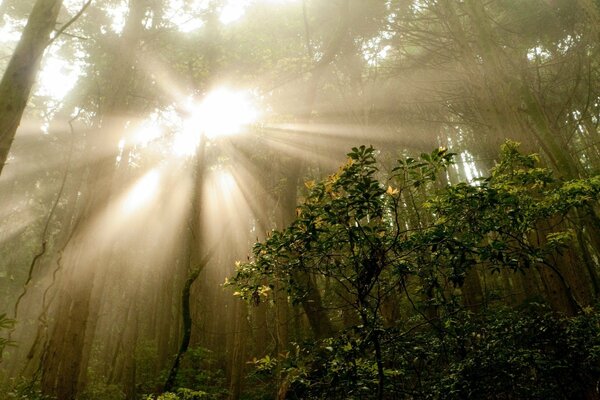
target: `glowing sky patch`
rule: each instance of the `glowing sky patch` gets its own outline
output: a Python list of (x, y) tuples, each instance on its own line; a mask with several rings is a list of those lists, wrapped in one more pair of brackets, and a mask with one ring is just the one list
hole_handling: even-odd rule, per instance
[(126, 19), (128, 12), (129, 8), (127, 2), (122, 0), (118, 5), (111, 7), (106, 9), (106, 13), (108, 14), (112, 21), (111, 28), (115, 33), (121, 33), (125, 25)]
[(181, 32), (185, 33), (194, 31), (202, 27), (203, 23), (201, 18), (201, 13), (207, 10), (209, 6), (209, 2), (206, 0), (195, 0), (192, 4), (187, 6), (183, 0), (169, 0), (165, 14), (167, 20), (176, 27)]
[(245, 13), (248, 6), (250, 2), (247, 0), (229, 0), (222, 9), (220, 15), (219, 20), (225, 25), (236, 21), (242, 17)]
[(245, 92), (238, 92), (227, 89), (217, 89), (206, 96), (194, 112), (195, 114), (192, 118), (207, 137), (213, 139), (222, 136), (227, 136), (239, 133), (243, 127), (257, 121), (258, 113), (251, 101), (249, 94)]
[(22, 31), (26, 23), (26, 20), (20, 20), (12, 18), (6, 14), (2, 18), (2, 24), (0, 27), (0, 42), (7, 43), (16, 43), (20, 39)]
[(63, 0), (63, 5), (69, 13), (69, 14), (73, 15), (80, 11), (85, 4), (87, 0)]
[(198, 105), (191, 102), (188, 106), (190, 116), (183, 121), (181, 132), (175, 138), (173, 145), (173, 152), (178, 156), (193, 155), (203, 135), (209, 139), (238, 134), (246, 126), (255, 122), (259, 114), (253, 103), (249, 93), (241, 91), (235, 91), (225, 88), (221, 88), (210, 92)]
[(59, 47), (55, 46), (51, 50), (46, 56), (39, 76), (37, 81), (39, 86), (35, 94), (41, 96), (46, 96), (56, 101), (60, 101), (73, 89), (82, 73), (85, 64), (82, 60), (83, 54), (79, 53), (77, 57), (73, 60), (66, 60), (60, 57), (56, 54)]
[[(166, 19), (181, 32), (185, 33), (195, 31), (203, 26), (202, 13), (209, 9), (211, 3), (207, 0), (198, 0), (194, 1), (190, 4), (182, 0), (170, 0), (167, 5), (166, 15)], [(245, 14), (248, 7), (255, 3), (263, 2), (276, 4), (278, 3), (295, 2), (298, 0), (227, 0), (219, 11), (219, 20), (224, 26), (235, 22), (241, 19)]]

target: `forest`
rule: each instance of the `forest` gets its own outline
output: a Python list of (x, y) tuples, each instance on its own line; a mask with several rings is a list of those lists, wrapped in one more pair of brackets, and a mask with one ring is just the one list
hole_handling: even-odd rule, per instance
[(337, 399), (600, 399), (600, 0), (0, 0), (0, 395), (0, 399), (58, 400)]

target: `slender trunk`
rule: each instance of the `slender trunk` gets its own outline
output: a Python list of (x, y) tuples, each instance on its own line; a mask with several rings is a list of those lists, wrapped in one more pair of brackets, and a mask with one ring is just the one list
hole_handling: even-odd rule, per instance
[(377, 399), (382, 400), (384, 397), (384, 392), (385, 378), (383, 364), (383, 358), (382, 354), (380, 341), (378, 332), (374, 332), (372, 341), (375, 349), (376, 360), (378, 373), (378, 380)]
[(43, 363), (44, 365), (42, 377), (42, 392), (47, 395), (66, 400), (72, 400), (76, 398), (78, 386), (78, 381), (82, 359), (81, 350), (83, 348), (89, 313), (89, 306), (95, 274), (78, 274), (69, 278), (70, 283), (64, 287), (69, 288), (69, 292), (62, 293), (59, 305), (60, 314), (58, 319), (61, 323), (56, 323), (48, 346), (49, 350)]
[(461, 288), (465, 305), (467, 307), (473, 311), (478, 311), (484, 302), (484, 295), (483, 290), (481, 284), (479, 270), (475, 267), (471, 267), (467, 269), (464, 284)]
[(33, 8), (20, 40), (0, 82), (0, 174), (6, 162), (7, 157), (26, 106), (39, 69), (43, 53), (48, 45), (50, 34), (54, 28), (63, 0), (37, 0)]
[(183, 336), (181, 340), (180, 346), (174, 362), (164, 386), (164, 391), (167, 392), (171, 391), (175, 385), (175, 380), (177, 376), (182, 359), (189, 347), (192, 330), (192, 320), (190, 310), (190, 295), (191, 287), (201, 272), (201, 268), (199, 268), (189, 276), (184, 286), (181, 297), (181, 313), (183, 324)]

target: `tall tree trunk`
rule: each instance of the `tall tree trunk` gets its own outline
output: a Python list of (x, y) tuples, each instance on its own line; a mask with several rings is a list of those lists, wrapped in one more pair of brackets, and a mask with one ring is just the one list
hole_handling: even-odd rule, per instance
[(19, 125), (37, 75), (43, 54), (49, 43), (50, 34), (54, 28), (63, 0), (39, 0), (35, 3), (19, 42), (0, 82), (0, 174), (4, 166), (17, 129)]
[[(82, 358), (81, 351), (83, 347), (88, 320), (90, 299), (93, 287), (93, 278), (81, 271), (70, 270), (71, 276), (67, 278), (68, 282), (64, 287), (69, 289), (61, 294), (61, 300), (58, 305), (59, 314), (51, 336), (43, 362), (42, 385), (42, 390), (45, 395), (67, 400), (72, 400), (76, 398)], [(81, 260), (78, 249), (69, 257)]]
[(233, 327), (234, 332), (233, 343), (233, 348), (231, 354), (231, 365), (232, 367), (230, 375), (229, 392), (228, 399), (232, 400), (236, 400), (240, 398), (243, 380), (243, 375), (246, 353), (247, 336), (249, 332), (247, 320), (248, 313), (247, 304), (238, 300), (236, 300), (233, 306), (234, 310), (235, 320)]

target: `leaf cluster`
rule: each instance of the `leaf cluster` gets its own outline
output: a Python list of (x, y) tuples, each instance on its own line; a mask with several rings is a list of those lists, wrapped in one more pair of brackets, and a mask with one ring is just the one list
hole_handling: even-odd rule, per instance
[[(385, 377), (387, 398), (404, 399), (558, 399), (585, 398), (600, 377), (600, 324), (598, 310), (590, 308), (587, 312), (571, 319), (558, 316), (543, 305), (533, 304), (520, 310), (513, 310), (503, 307), (480, 314), (461, 312), (444, 319), (445, 332), (441, 334), (430, 329), (417, 329), (404, 333), (396, 328), (382, 330), (382, 339), (385, 344)], [(288, 377), (292, 381), (288, 399), (361, 399), (376, 398), (377, 370), (375, 361), (361, 351), (361, 342), (348, 332), (320, 342), (316, 342), (281, 362), (282, 367), (290, 369)]]
[[(575, 235), (562, 222), (573, 210), (586, 207), (599, 198), (600, 177), (567, 181), (556, 179), (549, 170), (539, 166), (538, 156), (520, 154), (517, 143), (509, 142), (502, 146), (500, 161), (486, 178), (452, 185), (444, 184), (445, 173), (454, 156), (445, 149), (436, 149), (417, 158), (399, 159), (387, 178), (378, 167), (375, 148), (364, 146), (353, 148), (341, 170), (319, 182), (307, 182), (308, 194), (297, 210), (297, 219), (286, 229), (272, 232), (266, 241), (255, 244), (251, 261), (240, 263), (229, 283), (237, 288), (236, 294), (257, 304), (270, 299), (273, 290), (284, 290), (296, 302), (307, 301), (308, 284), (328, 283), (326, 289), (318, 288), (329, 301), (328, 309), (350, 310), (359, 316), (358, 323), (341, 327), (339, 335), (299, 347), (283, 366), (298, 398), (370, 398), (384, 382), (386, 392), (398, 398), (569, 398), (557, 389), (567, 377), (575, 382), (576, 390), (587, 390), (586, 379), (598, 379), (598, 361), (596, 351), (590, 356), (587, 349), (597, 349), (597, 312), (570, 320), (539, 311), (532, 313), (489, 309), (475, 315), (468, 312), (461, 294), (468, 272), (474, 268), (492, 271), (524, 271), (533, 266), (555, 270), (552, 257), (571, 245)], [(382, 314), (382, 304), (394, 301), (412, 305), (398, 320), (391, 321)], [(277, 367), (279, 360), (271, 359), (257, 363), (263, 370)], [(373, 356), (381, 346), (381, 355)]]

